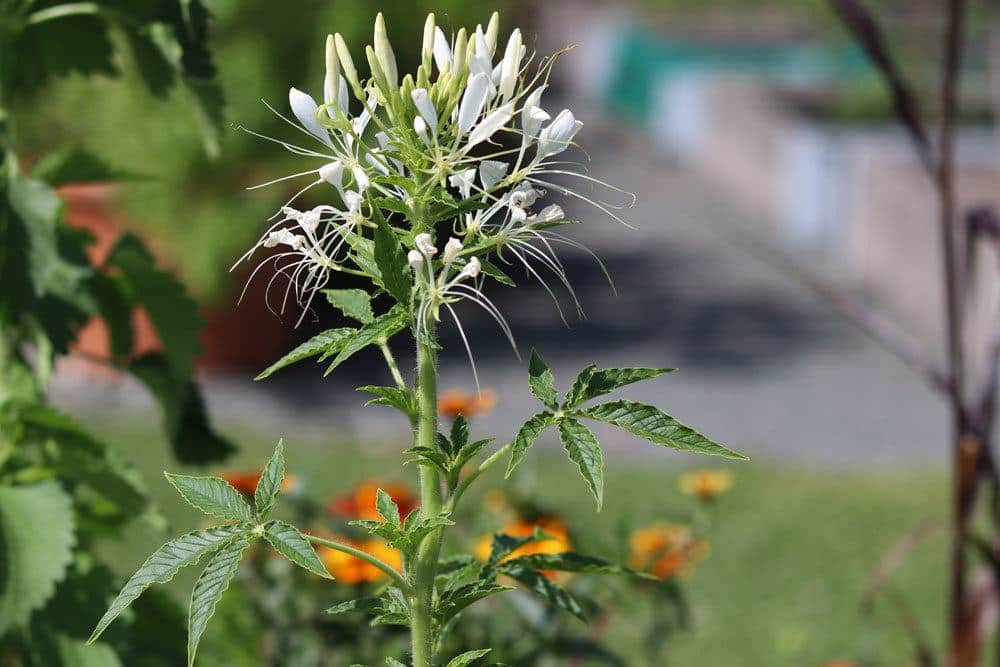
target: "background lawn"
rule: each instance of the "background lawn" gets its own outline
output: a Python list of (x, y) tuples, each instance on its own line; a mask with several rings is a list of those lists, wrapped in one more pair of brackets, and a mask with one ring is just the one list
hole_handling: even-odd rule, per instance
[[(804, 666), (836, 659), (864, 660), (866, 665), (903, 665), (911, 663), (910, 646), (886, 599), (881, 599), (870, 616), (861, 613), (861, 597), (878, 560), (907, 530), (925, 519), (941, 519), (946, 492), (944, 475), (936, 472), (861, 472), (792, 470), (773, 460), (732, 466), (737, 475), (734, 487), (717, 503), (710, 536), (711, 554), (685, 582), (694, 617), (691, 630), (675, 636), (668, 651), (671, 665)], [(578, 475), (556, 447), (538, 447), (529, 458), (523, 481), (537, 501), (567, 516), (580, 550), (615, 558), (615, 536), (649, 521), (684, 520), (693, 505), (677, 488), (677, 477), (685, 466), (711, 464), (717, 461), (671, 454), (634, 459), (610, 456), (606, 509), (597, 521), (592, 501)], [(309, 494), (320, 500), (344, 491), (363, 478), (400, 479), (383, 473), (398, 470), (398, 454), (386, 443), (326, 443), (286, 434), (289, 468)], [(92, 426), (121, 448), (139, 466), (175, 532), (195, 527), (200, 518), (183, 506), (159, 473), (164, 468), (177, 469), (167, 458), (157, 431), (104, 422)], [(891, 581), (904, 592), (936, 646), (943, 612), (944, 534), (940, 530), (910, 553)], [(165, 537), (149, 524), (125, 545), (106, 545), (125, 574)], [(242, 449), (228, 467), (251, 468), (262, 464), (274, 443), (269, 435), (243, 432), (235, 429)], [(607, 629), (610, 644), (637, 665), (648, 664), (634, 656), (641, 641), (636, 624), (618, 614)], [(193, 574), (172, 583), (179, 595), (187, 595)], [(498, 473), (481, 488), (503, 483)]]

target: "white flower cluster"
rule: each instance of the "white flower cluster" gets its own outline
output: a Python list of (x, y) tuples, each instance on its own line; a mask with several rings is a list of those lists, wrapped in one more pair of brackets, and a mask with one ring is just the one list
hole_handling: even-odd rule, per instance
[[(544, 59), (528, 74), (531, 63), (520, 30), (514, 30), (498, 54), (499, 17), (495, 13), (485, 29), (479, 25), (471, 34), (462, 29), (449, 38), (429, 14), (424, 29), (421, 62), (415, 75), (400, 76), (382, 15), (376, 19), (373, 44), (364, 49), (372, 76), (361, 80), (347, 45), (339, 34), (327, 38), (323, 103), (297, 88), (290, 89), (291, 124), (313, 140), (309, 147), (273, 139), (291, 152), (316, 161), (316, 167), (263, 184), (309, 177), (309, 182), (284, 205), (277, 220), (245, 257), (262, 247), (279, 249), (265, 260), (290, 279), (282, 307), (292, 293), (305, 310), (335, 271), (365, 274), (363, 263), (355, 260), (379, 220), (386, 218), (409, 248), (408, 260), (414, 271), (418, 327), (428, 317), (436, 319), (440, 308), (460, 299), (475, 301), (497, 319), (509, 338), (511, 333), (499, 312), (480, 290), (480, 273), (487, 255), (493, 253), (505, 262), (507, 252), (550, 291), (538, 268), (550, 270), (573, 293), (553, 244), (580, 245), (550, 229), (566, 221), (558, 204), (534, 210), (547, 189), (586, 199), (617, 219), (608, 206), (548, 180), (554, 173), (596, 182), (589, 177), (564, 168), (558, 158), (573, 142), (582, 125), (567, 108), (552, 116), (541, 104), (553, 58)], [(432, 237), (435, 220), (427, 220), (428, 201), (441, 202), (441, 192), (454, 206), (453, 233), (439, 259)], [(340, 201), (301, 212), (291, 206), (309, 188), (330, 185)]]

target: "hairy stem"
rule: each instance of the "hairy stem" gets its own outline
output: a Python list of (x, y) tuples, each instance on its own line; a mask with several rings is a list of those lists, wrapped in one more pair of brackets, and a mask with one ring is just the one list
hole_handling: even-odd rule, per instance
[[(413, 564), (411, 606), (411, 630), (413, 667), (432, 667), (434, 651), (433, 621), (432, 616), (435, 579), (442, 533), (440, 528), (427, 535), (419, 547)], [(428, 324), (426, 339), (418, 339), (417, 356), (418, 364), (416, 385), (418, 417), (415, 433), (415, 445), (430, 448), (436, 448), (437, 418), (437, 373), (432, 324)], [(438, 470), (425, 466), (420, 466), (421, 513), (426, 518), (440, 513), (442, 506), (441, 482)]]
[(408, 589), (408, 585), (400, 573), (390, 565), (373, 555), (349, 545), (312, 535), (304, 535), (309, 542), (323, 546), (354, 556), (363, 560), (374, 566), (389, 576), (397, 585), (401, 587), (404, 591)]

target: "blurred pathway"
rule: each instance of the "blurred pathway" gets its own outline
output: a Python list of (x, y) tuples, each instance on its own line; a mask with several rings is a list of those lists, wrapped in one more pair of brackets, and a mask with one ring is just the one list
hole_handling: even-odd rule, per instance
[[(587, 255), (567, 253), (563, 257), (589, 318), (571, 321), (572, 331), (563, 328), (549, 298), (541, 289), (495, 290), (492, 294), (514, 328), (523, 355), (535, 344), (564, 388), (585, 364), (672, 366), (680, 371), (628, 390), (629, 397), (656, 404), (758, 461), (776, 460), (841, 467), (943, 465), (946, 416), (938, 403), (913, 374), (771, 266), (746, 252), (734, 240), (753, 223), (718, 191), (689, 172), (657, 163), (646, 140), (595, 120), (589, 120), (582, 139), (593, 157), (593, 174), (639, 194), (638, 205), (623, 215), (639, 229), (632, 231), (581, 205), (564, 206), (587, 222), (567, 232), (597, 251), (606, 261), (620, 293), (616, 299)], [(237, 423), (291, 438), (305, 431), (312, 437), (335, 428), (339, 436), (404, 440), (407, 425), (383, 408), (361, 409), (363, 399), (352, 387), (373, 382), (368, 372), (378, 357), (356, 359), (324, 383), (316, 369), (306, 366), (256, 385), (246, 376), (205, 378), (211, 409), (221, 424)], [(494, 326), (468, 307), (464, 310), (483, 385), (495, 389), (501, 398), (494, 413), (478, 422), (484, 431), (505, 440), (537, 405), (527, 391), (526, 361), (519, 364)], [(446, 327), (443, 387), (473, 387), (464, 351), (452, 328)], [(613, 430), (601, 430), (610, 459), (649, 451), (648, 446)], [(81, 382), (61, 376), (52, 390), (58, 402), (81, 402)], [(119, 401), (137, 393), (124, 386), (107, 400)]]

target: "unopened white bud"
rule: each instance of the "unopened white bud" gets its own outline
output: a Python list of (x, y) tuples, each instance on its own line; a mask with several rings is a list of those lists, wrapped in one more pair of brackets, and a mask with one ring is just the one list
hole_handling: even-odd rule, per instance
[(389, 85), (395, 88), (398, 84), (398, 73), (396, 61), (393, 50), (388, 38), (383, 14), (379, 12), (376, 17), (374, 36), (374, 50), (380, 65)]
[(417, 249), (426, 257), (432, 257), (437, 253), (437, 249), (433, 244), (433, 240), (430, 234), (426, 233), (420, 233), (415, 238), (415, 244)]
[(447, 242), (445, 246), (442, 258), (445, 264), (449, 264), (455, 260), (458, 255), (464, 248), (462, 242), (452, 236)]
[(418, 116), (414, 118), (413, 126), (415, 131), (419, 137), (426, 145), (430, 145), (430, 137), (429, 139), (427, 124), (421, 116)]
[(481, 273), (481, 265), (480, 260), (476, 257), (471, 257), (460, 273), (460, 277), (476, 278)]
[(425, 260), (423, 255), (417, 250), (410, 250), (407, 255), (407, 260), (410, 266), (415, 269), (419, 270), (423, 264)]

